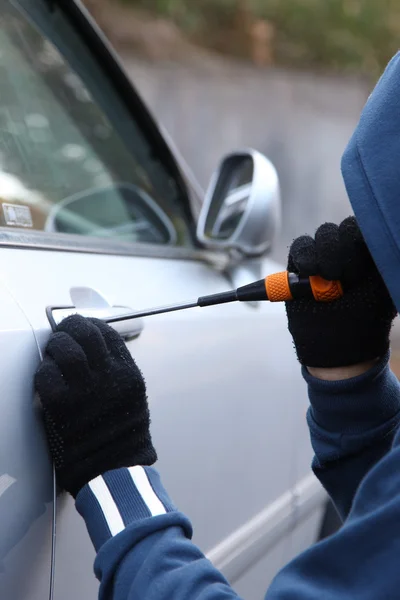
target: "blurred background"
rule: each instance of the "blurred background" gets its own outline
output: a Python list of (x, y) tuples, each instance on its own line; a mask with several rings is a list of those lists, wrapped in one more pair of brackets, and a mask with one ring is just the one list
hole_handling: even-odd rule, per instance
[[(356, 124), (366, 99), (391, 56), (398, 50), (400, 33), (400, 0), (83, 0), (120, 54), (134, 83), (204, 189), (223, 154), (244, 146), (251, 146), (266, 154), (277, 167), (281, 183), (284, 227), (273, 251), (273, 258), (285, 263), (289, 244), (298, 235), (313, 232), (324, 221), (339, 221), (351, 212), (340, 173), (340, 158)], [(392, 367), (400, 377), (400, 324), (398, 319), (393, 333)]]
[(311, 233), (325, 220), (337, 221), (351, 212), (340, 174), (340, 157), (356, 123), (361, 109), (374, 83), (387, 62), (397, 49), (400, 30), (400, 1), (390, 0), (85, 0), (86, 5), (121, 55), (135, 84), (159, 121), (165, 128), (202, 187), (206, 188), (211, 174), (224, 153), (245, 146), (251, 146), (266, 154), (274, 163), (280, 175), (283, 206), (283, 229), (273, 257), (285, 261), (288, 245), (295, 236), (306, 232)]

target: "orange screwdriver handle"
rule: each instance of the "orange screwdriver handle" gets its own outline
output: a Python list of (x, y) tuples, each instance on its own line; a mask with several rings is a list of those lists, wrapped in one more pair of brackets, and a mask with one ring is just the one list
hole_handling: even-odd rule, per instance
[(318, 276), (312, 276), (308, 278), (300, 278), (296, 275), (284, 271), (270, 275), (265, 278), (265, 287), (268, 300), (272, 302), (290, 301), (290, 300), (309, 297), (314, 299), (319, 302), (328, 302), (336, 300), (343, 296), (343, 289), (340, 281), (328, 281)]
[(280, 272), (270, 275), (265, 278), (265, 286), (268, 300), (272, 302), (279, 302), (293, 300), (293, 296), (289, 282), (288, 271), (283, 271), (285, 272)]
[(340, 281), (330, 281), (326, 280), (319, 276), (311, 276), (309, 277), (311, 289), (314, 297), (316, 301), (321, 302), (330, 302), (338, 299), (343, 296), (343, 289)]

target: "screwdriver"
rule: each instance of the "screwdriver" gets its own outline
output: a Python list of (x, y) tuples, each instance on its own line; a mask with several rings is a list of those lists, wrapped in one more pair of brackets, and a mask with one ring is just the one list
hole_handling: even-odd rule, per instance
[(153, 308), (104, 319), (106, 323), (114, 323), (130, 319), (145, 317), (197, 307), (204, 307), (229, 303), (237, 301), (244, 302), (264, 301), (277, 302), (303, 299), (313, 299), (319, 302), (331, 302), (343, 296), (343, 289), (340, 281), (328, 281), (319, 276), (301, 277), (293, 273), (284, 271), (270, 275), (265, 278), (233, 290), (200, 297), (195, 301)]

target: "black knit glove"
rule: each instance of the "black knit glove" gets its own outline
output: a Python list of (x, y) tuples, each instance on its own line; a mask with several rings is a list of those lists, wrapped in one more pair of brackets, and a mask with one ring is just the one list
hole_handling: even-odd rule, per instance
[(288, 270), (303, 276), (319, 275), (328, 280), (341, 280), (344, 291), (343, 298), (330, 303), (320, 303), (313, 300), (302, 300), (287, 302), (286, 307), (290, 331), (292, 335), (299, 361), (304, 365), (312, 367), (333, 367), (348, 366), (377, 358), (385, 354), (389, 347), (389, 334), (396, 310), (382, 279), (376, 268), (354, 217), (349, 217), (338, 226), (328, 223), (321, 226), (317, 231), (314, 239), (308, 236), (301, 236), (294, 241), (290, 249), (288, 264)]
[(88, 482), (106, 471), (123, 467), (151, 465), (158, 459), (149, 432), (150, 418), (144, 380), (120, 335), (103, 322), (74, 315), (64, 320), (50, 338), (44, 359), (36, 374), (35, 385), (41, 401), (49, 446), (55, 465), (58, 483), (74, 496)]

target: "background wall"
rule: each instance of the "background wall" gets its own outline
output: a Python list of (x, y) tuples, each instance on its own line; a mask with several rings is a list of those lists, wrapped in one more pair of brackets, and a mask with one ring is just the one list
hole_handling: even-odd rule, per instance
[(211, 66), (142, 61), (125, 54), (124, 60), (135, 84), (159, 121), (164, 125), (202, 186), (206, 187), (211, 173), (224, 153), (246, 146), (251, 146), (264, 153), (273, 161), (280, 175), (283, 207), (283, 230), (274, 252), (275, 258), (285, 259), (287, 246), (295, 236), (307, 232), (311, 233), (325, 220), (337, 221), (351, 213), (340, 172), (340, 158), (356, 124), (369, 91), (367, 84), (359, 80), (336, 76), (326, 76), (272, 69), (262, 70), (252, 66), (228, 61), (219, 61)]

